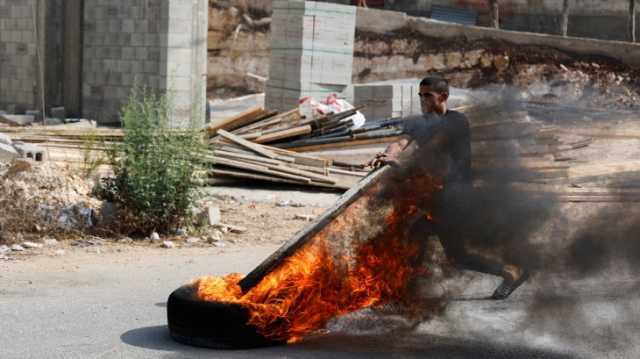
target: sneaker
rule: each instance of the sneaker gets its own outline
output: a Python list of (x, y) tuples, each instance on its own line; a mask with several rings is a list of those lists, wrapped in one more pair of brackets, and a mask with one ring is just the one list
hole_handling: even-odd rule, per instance
[(503, 281), (497, 289), (496, 289), (490, 299), (499, 300), (503, 300), (507, 298), (521, 285), (529, 278), (529, 273), (525, 268), (522, 272), (518, 278), (509, 277), (505, 277)]

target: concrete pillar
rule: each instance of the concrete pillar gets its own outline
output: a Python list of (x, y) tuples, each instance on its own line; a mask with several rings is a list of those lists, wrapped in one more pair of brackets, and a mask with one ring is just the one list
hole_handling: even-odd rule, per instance
[(64, 76), (63, 95), (63, 104), (65, 108), (67, 116), (76, 117), (81, 116), (82, 80), (82, 72), (83, 18), (83, 0), (64, 0), (64, 20), (63, 41), (64, 45), (63, 58), (63, 72)]
[(632, 42), (636, 42), (636, 0), (629, 0), (629, 40)]
[(498, 0), (489, 0), (490, 7), (490, 11), (491, 25), (494, 28), (498, 28), (500, 27), (499, 22), (499, 5)]
[(561, 30), (562, 36), (567, 36), (568, 29), (569, 13), (570, 6), (569, 1), (571, 0), (563, 0), (563, 6), (561, 20)]

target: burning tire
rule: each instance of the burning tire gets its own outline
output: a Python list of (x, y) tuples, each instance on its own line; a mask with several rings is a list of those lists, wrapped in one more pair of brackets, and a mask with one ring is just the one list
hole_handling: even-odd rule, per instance
[(178, 342), (189, 345), (219, 349), (250, 348), (283, 344), (283, 342), (274, 341), (259, 334), (253, 326), (246, 324), (249, 318), (249, 313), (247, 309), (238, 304), (206, 301), (201, 300), (196, 297), (196, 288), (192, 286), (183, 286), (174, 291), (169, 297), (167, 304), (168, 325), (171, 337)]

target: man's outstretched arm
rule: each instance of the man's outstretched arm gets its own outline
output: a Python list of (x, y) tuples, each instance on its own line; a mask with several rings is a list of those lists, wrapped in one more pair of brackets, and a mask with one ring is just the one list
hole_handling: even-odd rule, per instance
[(387, 164), (398, 164), (398, 158), (401, 152), (402, 153), (410, 143), (410, 138), (407, 136), (402, 136), (399, 140), (392, 143), (388, 145), (384, 152), (377, 154), (375, 158), (369, 161), (368, 165), (374, 168), (378, 168), (383, 166)]

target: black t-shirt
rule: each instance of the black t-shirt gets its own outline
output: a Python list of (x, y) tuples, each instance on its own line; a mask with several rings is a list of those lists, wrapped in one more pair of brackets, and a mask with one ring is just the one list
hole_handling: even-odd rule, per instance
[[(417, 143), (421, 151), (438, 151), (436, 155), (448, 162), (446, 171), (445, 180), (448, 183), (471, 183), (472, 179), (471, 172), (471, 156), (470, 135), (469, 122), (464, 114), (454, 111), (447, 111), (445, 115), (438, 115), (432, 114), (412, 117), (408, 118), (403, 121), (403, 132)], [(431, 152), (429, 154), (425, 153), (425, 155), (435, 155)]]

